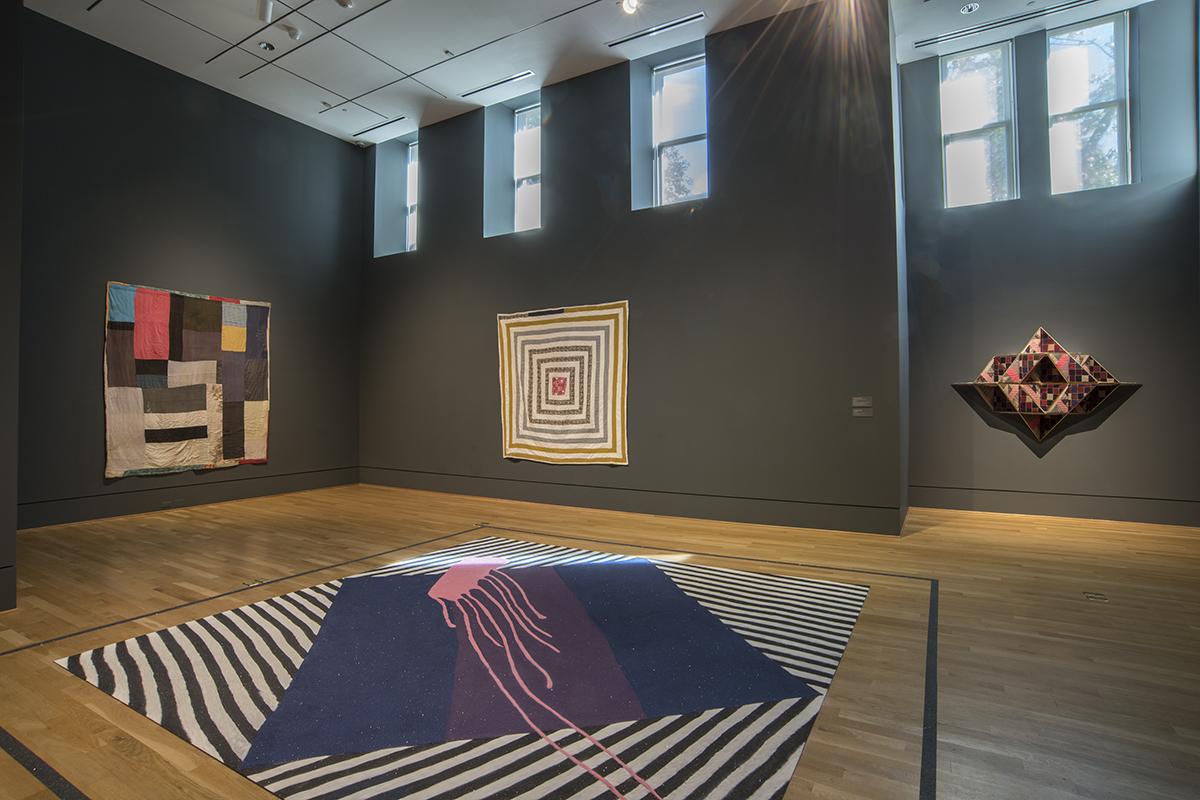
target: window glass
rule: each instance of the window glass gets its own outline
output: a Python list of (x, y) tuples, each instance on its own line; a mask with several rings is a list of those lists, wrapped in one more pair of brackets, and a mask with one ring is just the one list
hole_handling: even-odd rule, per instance
[(954, 207), (1006, 200), (1016, 197), (1016, 174), (1015, 133), (1013, 119), (1011, 44), (1006, 42), (991, 47), (942, 57), (940, 95), (944, 174), (945, 206)]
[(417, 242), (418, 184), (419, 160), (418, 143), (414, 142), (409, 145), (407, 153), (407, 161), (406, 190), (407, 206), (405, 223), (406, 249), (411, 251), (416, 249)]
[(1130, 142), (1128, 119), (1127, 14), (1123, 14), (1047, 32), (1047, 71), (1050, 124), (1051, 188), (1054, 194), (1121, 185), (1130, 182)]
[(540, 141), (541, 111), (540, 104), (514, 112), (514, 119), (514, 230), (519, 231), (539, 227), (541, 223), (540, 188), (541, 168), (541, 145)]
[(653, 70), (651, 107), (652, 115), (652, 141), (655, 165), (655, 204), (660, 205), (705, 198), (708, 191), (707, 157), (706, 78), (705, 62), (703, 56), (663, 66)]

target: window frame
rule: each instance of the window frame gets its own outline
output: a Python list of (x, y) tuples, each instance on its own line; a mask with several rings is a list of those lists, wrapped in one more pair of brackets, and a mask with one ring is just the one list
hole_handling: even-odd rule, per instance
[[(655, 143), (655, 132), (651, 124), (652, 170), (653, 180), (653, 207), (659, 207), (707, 199), (708, 195), (707, 189), (702, 197), (687, 198), (664, 203), (662, 196), (661, 163), (662, 153), (666, 148), (679, 146), (704, 140), (706, 161), (708, 156), (707, 139), (707, 98), (705, 98), (705, 131), (701, 133)], [(661, 77), (693, 68), (698, 64), (704, 65), (706, 70), (706, 52), (671, 61), (651, 68), (651, 82), (650, 101), (652, 105), (661, 87)]]
[[(540, 187), (542, 180), (542, 168), (540, 154), (537, 173), (519, 178), (515, 174), (515, 166), (513, 177), (513, 232), (538, 229), (542, 226), (540, 217), (537, 226), (528, 228), (519, 228), (517, 224), (519, 190), (527, 186), (536, 185)], [(522, 114), (537, 109), (538, 113), (539, 143), (541, 132), (541, 122), (540, 112), (542, 104), (539, 98), (539, 101), (513, 110), (513, 131), (514, 165), (515, 159), (516, 136), (519, 132), (518, 121)]]
[[(415, 251), (417, 247), (417, 231), (414, 219), (418, 212), (419, 198), (413, 195), (419, 195), (420, 180), (419, 175), (419, 139), (407, 143), (405, 162), (406, 169), (405, 180), (405, 252)], [(408, 177), (413, 167), (414, 153), (416, 153), (417, 173), (414, 180), (416, 192), (409, 192)]]
[[(1048, 30), (1045, 38), (1046, 60), (1047, 118), (1047, 152), (1052, 164), (1053, 154), (1051, 150), (1052, 132), (1057, 123), (1081, 118), (1092, 112), (1110, 108), (1118, 109), (1118, 139), (1121, 173), (1119, 182), (1110, 185), (1055, 191), (1053, 184), (1053, 167), (1049, 170), (1050, 196), (1055, 196), (1129, 185), (1133, 183), (1133, 150), (1130, 107), (1131, 59), (1131, 26), (1129, 9)], [(1050, 112), (1050, 71), (1051, 39), (1055, 34), (1069, 33), (1099, 26), (1108, 22), (1114, 22), (1116, 74), (1119, 79), (1118, 95), (1112, 100), (1089, 104), (1056, 114)]]
[[(975, 207), (1020, 199), (1020, 192), (1017, 129), (1017, 109), (1015, 83), (1014, 42), (1009, 39), (1002, 41), (939, 56), (938, 65), (938, 111), (942, 172), (942, 198), (944, 210)], [(995, 122), (973, 129), (947, 134), (942, 129), (942, 87), (945, 81), (945, 64), (947, 60), (993, 50), (999, 46), (1004, 52), (1004, 67), (1007, 77), (1006, 81), (1008, 114), (1006, 119)], [(956, 205), (950, 205), (947, 156), (948, 146), (955, 141), (972, 138), (997, 129), (1005, 130), (1010, 191), (1008, 198)]]

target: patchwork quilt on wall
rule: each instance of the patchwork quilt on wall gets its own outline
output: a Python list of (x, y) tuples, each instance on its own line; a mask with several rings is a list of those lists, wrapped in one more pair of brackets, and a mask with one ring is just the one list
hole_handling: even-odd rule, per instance
[(247, 463), (266, 463), (269, 407), (269, 304), (163, 290), (111, 281), (107, 286), (105, 356), (106, 478), (224, 467)]
[(628, 345), (628, 301), (497, 315), (504, 457), (563, 464), (582, 463), (627, 464), (626, 405)]

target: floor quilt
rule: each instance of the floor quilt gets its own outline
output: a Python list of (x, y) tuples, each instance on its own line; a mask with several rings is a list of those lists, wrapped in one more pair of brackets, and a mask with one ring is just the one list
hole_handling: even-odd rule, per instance
[(61, 659), (57, 663), (285, 800), (502, 798), (667, 799), (782, 798), (867, 596), (868, 587), (598, 552), (490, 536), (343, 579), (336, 580)]

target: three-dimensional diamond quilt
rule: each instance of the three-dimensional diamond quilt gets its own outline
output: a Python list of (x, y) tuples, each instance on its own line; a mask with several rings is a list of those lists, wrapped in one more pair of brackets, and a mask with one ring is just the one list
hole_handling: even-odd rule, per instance
[(1018, 415), (1034, 438), (1040, 442), (1063, 427), (1065, 421), (1091, 414), (1119, 387), (1135, 386), (1121, 383), (1091, 355), (1070, 353), (1040, 327), (1020, 353), (993, 355), (973, 382), (955, 386), (971, 386), (993, 413)]

